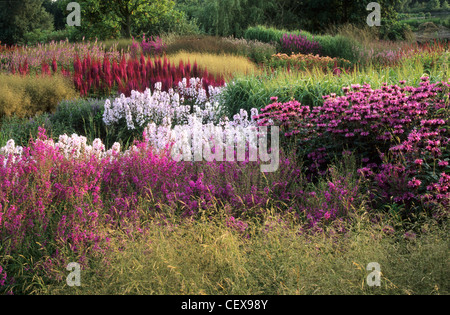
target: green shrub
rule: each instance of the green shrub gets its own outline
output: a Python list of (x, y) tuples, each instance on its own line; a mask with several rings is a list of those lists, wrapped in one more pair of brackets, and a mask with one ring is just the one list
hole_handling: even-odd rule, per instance
[(43, 127), (48, 130), (50, 135), (52, 134), (53, 126), (52, 122), (48, 113), (47, 113), (31, 118), (5, 117), (1, 123), (0, 134), (1, 136), (0, 147), (4, 146), (9, 139), (13, 139), (16, 145), (22, 146), (26, 146), (29, 142), (30, 138), (36, 138), (38, 134), (38, 128)]
[(249, 57), (253, 61), (257, 64), (261, 64), (265, 63), (270, 60), (272, 55), (276, 54), (277, 50), (275, 45), (269, 43), (265, 43), (257, 40), (247, 40), (243, 38), (240, 39), (232, 37), (228, 37), (221, 40), (227, 42), (234, 44), (239, 52), (239, 54)]
[(55, 112), (51, 115), (50, 119), (52, 123), (52, 130), (54, 134), (60, 135), (65, 133), (69, 135), (75, 133), (79, 135), (83, 135), (87, 137), (88, 141), (93, 141), (96, 137), (106, 141), (108, 137), (105, 125), (102, 120), (105, 100), (101, 99), (78, 99), (76, 100), (67, 100), (60, 102)]
[(380, 39), (396, 41), (399, 41), (407, 39), (411, 37), (412, 29), (408, 24), (402, 22), (396, 21), (391, 21), (382, 19), (379, 34)]
[(0, 119), (4, 116), (31, 117), (37, 114), (49, 112), (53, 112), (56, 108), (59, 102), (65, 99), (70, 99), (77, 98), (78, 94), (73, 87), (73, 84), (67, 79), (60, 76), (39, 76), (41, 77), (0, 74)]
[(25, 34), (24, 35), (23, 42), (28, 45), (34, 45), (40, 43), (45, 43), (53, 41), (63, 41), (67, 39), (71, 40), (71, 32), (67, 29), (55, 31), (43, 30), (43, 31), (39, 29), (35, 29)]
[(322, 48), (322, 55), (331, 57), (332, 58), (340, 58), (348, 60), (354, 64), (354, 63), (358, 62), (358, 53), (360, 45), (357, 40), (349, 37), (340, 35), (333, 36), (327, 35), (322, 36), (316, 36), (315, 39), (317, 41), (321, 44)]
[[(268, 28), (264, 26), (255, 26), (253, 27), (249, 27), (244, 33), (244, 38), (248, 40), (256, 40), (267, 43), (273, 43), (278, 44), (285, 33), (297, 35), (304, 35), (305, 32), (295, 31), (290, 31), (277, 29), (272, 27)], [(308, 37), (307, 35), (308, 39), (311, 39)]]
[(256, 40), (267, 43), (273, 43), (277, 45), (277, 51), (280, 52), (280, 48), (279, 44), (284, 34), (288, 34), (301, 35), (305, 37), (310, 41), (317, 41), (322, 47), (322, 51), (321, 55), (325, 56), (334, 57), (345, 59), (355, 63), (358, 61), (358, 48), (360, 45), (357, 40), (348, 36), (336, 35), (337, 36), (325, 35), (314, 35), (306, 31), (293, 31), (281, 30), (273, 28), (269, 28), (262, 26), (249, 27), (244, 34), (244, 38), (248, 40)]

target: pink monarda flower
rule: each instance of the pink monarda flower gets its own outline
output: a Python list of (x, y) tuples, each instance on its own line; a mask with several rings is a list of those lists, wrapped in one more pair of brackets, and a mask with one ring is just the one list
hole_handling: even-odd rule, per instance
[(408, 186), (411, 187), (416, 188), (414, 187), (419, 187), (421, 185), (421, 181), (417, 179), (415, 177), (410, 181), (408, 182)]
[(448, 166), (449, 164), (449, 162), (447, 161), (439, 161), (438, 164), (440, 166)]
[(422, 165), (423, 164), (423, 160), (421, 159), (417, 159), (413, 162), (418, 165)]

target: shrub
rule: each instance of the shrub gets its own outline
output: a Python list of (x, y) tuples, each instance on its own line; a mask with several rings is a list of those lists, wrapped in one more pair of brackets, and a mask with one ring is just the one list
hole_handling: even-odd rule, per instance
[(67, 40), (65, 39), (70, 39), (71, 35), (69, 29), (60, 30), (54, 31), (46, 30), (34, 29), (29, 32), (24, 34), (23, 42), (28, 45), (34, 45), (39, 43), (44, 44), (53, 41), (57, 42)]
[(381, 24), (380, 33), (380, 38), (383, 39), (395, 41), (407, 39), (411, 37), (411, 31), (412, 33), (411, 27), (407, 24), (402, 23), (398, 21), (390, 22), (382, 20)]
[(272, 27), (258, 26), (250, 27), (244, 32), (244, 38), (248, 40), (257, 40), (262, 42), (269, 43), (278, 44), (282, 38), (284, 34), (300, 35), (300, 31), (294, 31), (290, 32), (286, 30), (280, 30)]
[(52, 76), (44, 76), (38, 77), (1, 74), (0, 77), (0, 118), (4, 116), (30, 117), (40, 113), (53, 112), (60, 101), (70, 99), (76, 98), (76, 93), (71, 84), (68, 80), (58, 75)]
[(356, 39), (350, 37), (339, 35), (334, 36), (326, 35), (321, 36), (316, 36), (315, 39), (322, 47), (321, 55), (326, 56), (333, 58), (340, 58), (348, 60), (354, 64), (358, 62), (359, 58), (358, 53), (360, 45)]
[(249, 40), (242, 38), (240, 39), (231, 37), (221, 39), (226, 42), (229, 42), (235, 45), (240, 55), (243, 55), (248, 57), (257, 64), (263, 64), (269, 60), (272, 55), (276, 53), (276, 46), (272, 44), (259, 41), (255, 40)]

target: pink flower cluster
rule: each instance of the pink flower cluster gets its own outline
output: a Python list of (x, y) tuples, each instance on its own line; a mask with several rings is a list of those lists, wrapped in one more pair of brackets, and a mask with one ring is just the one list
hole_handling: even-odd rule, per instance
[(449, 198), (447, 179), (449, 168), (450, 154), (449, 125), (450, 109), (448, 103), (450, 84), (446, 82), (430, 83), (429, 77), (422, 77), (418, 87), (406, 86), (390, 85), (384, 84), (380, 89), (372, 89), (370, 85), (355, 84), (343, 88), (344, 96), (334, 94), (323, 96), (324, 102), (322, 106), (310, 108), (294, 100), (286, 103), (280, 103), (273, 97), (273, 103), (260, 110), (261, 114), (255, 117), (261, 125), (279, 124), (288, 139), (295, 136), (300, 142), (298, 148), (310, 162), (310, 169), (320, 173), (320, 165), (324, 169), (333, 155), (340, 156), (346, 148), (355, 153), (365, 165), (360, 171), (363, 175), (371, 178), (376, 185), (377, 192), (387, 199), (393, 197), (396, 202), (411, 202), (419, 200), (447, 205)]
[[(242, 217), (245, 213), (251, 214), (271, 206), (303, 216), (311, 227), (330, 222), (347, 214), (351, 204), (356, 202), (358, 188), (347, 179), (338, 177), (326, 188), (317, 190), (316, 195), (307, 191), (301, 168), (292, 160), (281, 156), (279, 171), (262, 176), (259, 162), (177, 162), (171, 158), (169, 145), (166, 152), (157, 152), (145, 142), (135, 142), (131, 148), (123, 153), (116, 145), (106, 155), (104, 147), (95, 142), (92, 146), (85, 145), (84, 140), (74, 135), (70, 138), (62, 136), (59, 143), (55, 144), (45, 136), (45, 131), (41, 128), (38, 138), (30, 141), (30, 145), (18, 151), (11, 142), (0, 154), (0, 239), (2, 243), (0, 257), (17, 257), (23, 253), (38, 252), (46, 253), (45, 257), (37, 257), (34, 265), (30, 265), (28, 271), (51, 277), (58, 277), (51, 270), (63, 270), (69, 261), (88, 263), (90, 258), (104, 253), (114, 247), (110, 240), (110, 231), (119, 230), (130, 236), (145, 232), (148, 220), (155, 213), (169, 212), (190, 219), (202, 210), (223, 205), (227, 211), (227, 226), (246, 237), (248, 233), (248, 225)], [(6, 278), (6, 270), (9, 278), (17, 275), (4, 265), (0, 273), (0, 285)]]
[(285, 33), (280, 41), (281, 47), (283, 52), (290, 54), (290, 53), (315, 54), (320, 54), (322, 50), (322, 46), (317, 42), (308, 40), (306, 36)]
[(153, 36), (146, 40), (145, 35), (146, 34), (143, 34), (143, 38), (141, 43), (141, 47), (143, 51), (144, 54), (149, 55), (158, 55), (158, 56), (162, 55), (166, 48), (165, 44), (159, 36), (156, 36), (154, 39)]

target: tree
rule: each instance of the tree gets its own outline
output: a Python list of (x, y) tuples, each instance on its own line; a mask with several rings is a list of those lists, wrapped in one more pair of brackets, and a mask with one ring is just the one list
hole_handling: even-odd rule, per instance
[(23, 0), (19, 1), (11, 0), (2, 0), (0, 3), (0, 40), (2, 43), (11, 44), (21, 43), (26, 33), (37, 29), (44, 30), (53, 30), (53, 18), (45, 9), (42, 5), (44, 0)]
[(43, 2), (43, 6), (47, 12), (51, 14), (53, 16), (54, 22), (54, 26), (55, 30), (61, 30), (65, 28), (66, 22), (66, 13), (64, 8), (64, 10), (59, 6), (57, 1), (49, 0), (44, 0)]
[(438, 0), (432, 0), (430, 1), (429, 1), (426, 8), (428, 9), (426, 10), (433, 10), (440, 9), (440, 1)]
[(450, 8), (449, 4), (447, 0), (443, 0), (445, 1), (443, 2), (441, 7), (443, 8), (441, 9), (448, 10)]
[[(175, 3), (171, 0), (159, 0), (155, 1), (141, 0), (78, 0), (82, 11), (81, 22), (81, 26), (76, 29), (78, 33), (88, 38), (116, 38), (121, 36), (130, 38), (130, 37), (139, 35), (144, 32), (154, 34), (162, 31), (162, 28), (168, 27), (182, 19), (182, 14), (174, 9)], [(62, 0), (59, 6), (65, 7), (70, 0)]]
[[(350, 23), (357, 25), (364, 25), (366, 22), (367, 15), (371, 12), (366, 9), (368, 4), (374, 1), (368, 0), (324, 0), (320, 1), (312, 0), (302, 0), (297, 8), (293, 13), (297, 15), (300, 20), (302, 20), (308, 31), (318, 32), (326, 30), (330, 25), (338, 25)], [(384, 20), (389, 21), (395, 20), (397, 16), (396, 8), (400, 5), (401, 0), (377, 0), (381, 8), (381, 15)]]

